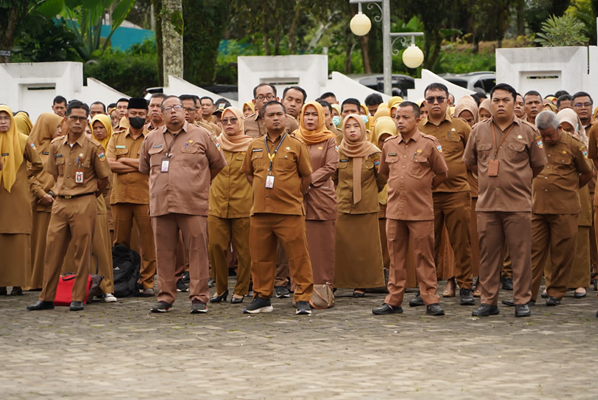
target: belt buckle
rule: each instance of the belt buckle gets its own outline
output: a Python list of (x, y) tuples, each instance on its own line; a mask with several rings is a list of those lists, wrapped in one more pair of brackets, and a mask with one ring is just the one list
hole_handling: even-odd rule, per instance
[(63, 196), (65, 200), (66, 199), (71, 199), (74, 197), (70, 195), (65, 195), (67, 196)]

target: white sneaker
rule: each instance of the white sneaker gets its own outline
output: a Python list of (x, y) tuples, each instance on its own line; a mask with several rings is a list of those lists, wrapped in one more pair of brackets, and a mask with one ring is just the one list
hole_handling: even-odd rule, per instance
[(101, 301), (107, 303), (116, 302), (117, 300), (117, 298), (112, 294), (105, 294), (101, 297)]

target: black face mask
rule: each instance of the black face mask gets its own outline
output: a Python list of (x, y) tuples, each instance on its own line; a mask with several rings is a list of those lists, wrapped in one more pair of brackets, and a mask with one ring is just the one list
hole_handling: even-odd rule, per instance
[(145, 118), (139, 117), (130, 117), (129, 120), (130, 125), (135, 129), (139, 129), (143, 127), (145, 123)]

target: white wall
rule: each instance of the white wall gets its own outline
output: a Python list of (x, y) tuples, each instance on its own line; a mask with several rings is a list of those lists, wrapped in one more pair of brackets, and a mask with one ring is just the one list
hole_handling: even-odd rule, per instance
[[(175, 76), (169, 75), (169, 86), (164, 88), (163, 90), (165, 94), (179, 96), (185, 94), (189, 94), (196, 95), (200, 97), (209, 96), (215, 101), (223, 96), (213, 93), (186, 81), (185, 80)], [(224, 97), (224, 98), (230, 102), (233, 107), (238, 107), (238, 102), (234, 100)]]
[(455, 98), (455, 105), (459, 100), (460, 98), (475, 93), (474, 92), (452, 83), (426, 69), (422, 69), (421, 78), (415, 78), (415, 89), (408, 89), (408, 95), (410, 100), (415, 102), (424, 98), (424, 93), (425, 89), (429, 84), (436, 83), (441, 83), (447, 86), (449, 91)]
[(594, 99), (598, 96), (598, 81), (589, 78), (598, 72), (598, 55), (596, 46), (585, 47), (572, 46), (568, 47), (519, 48), (507, 49), (496, 49), (496, 59), (497, 83), (507, 83), (513, 86), (519, 93), (524, 94), (530, 90), (537, 90), (543, 97), (562, 89), (572, 94), (578, 91), (585, 91), (591, 94)]
[(76, 62), (53, 62), (49, 63), (22, 63), (0, 64), (0, 82), (2, 82), (2, 90), (0, 90), (0, 103), (7, 104), (13, 111), (27, 110), (33, 123), (42, 112), (51, 112), (52, 99), (58, 95), (64, 96), (67, 100), (78, 99), (87, 103), (100, 100), (106, 104), (114, 102), (125, 95), (94, 79), (89, 79), (88, 86), (83, 86), (83, 64)]

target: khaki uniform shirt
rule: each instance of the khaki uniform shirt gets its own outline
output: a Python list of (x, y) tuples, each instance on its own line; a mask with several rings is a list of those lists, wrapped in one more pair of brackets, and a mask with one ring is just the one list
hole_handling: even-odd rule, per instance
[[(594, 160), (598, 159), (598, 121), (591, 124), (590, 129), (586, 129), (587, 134), (589, 138), (588, 151), (588, 155), (589, 159)], [(588, 185), (590, 188), (590, 192), (594, 194), (596, 183), (596, 177), (594, 177)], [(593, 205), (598, 207), (598, 196), (594, 196)]]
[(241, 171), (247, 175), (253, 175), (253, 206), (251, 210), (251, 215), (258, 213), (269, 213), (291, 215), (305, 215), (303, 204), (303, 195), (301, 191), (302, 178), (308, 178), (312, 173), (312, 169), (309, 152), (305, 144), (294, 136), (287, 134), (274, 159), (271, 173), (274, 177), (273, 188), (265, 188), (270, 162), (267, 153), (273, 154), (276, 147), (284, 135), (284, 132), (273, 143), (267, 135), (268, 146), (267, 150), (263, 137), (254, 139), (249, 145)]
[(398, 220), (423, 221), (434, 220), (434, 210), (432, 194), (432, 181), (435, 176), (448, 171), (447, 163), (442, 155), (439, 141), (433, 136), (427, 135), (417, 132), (406, 142), (401, 134), (390, 138), (385, 141), (380, 168), (380, 173), (388, 177), (388, 198), (386, 212), (386, 218)]
[(214, 178), (211, 184), (209, 195), (209, 215), (215, 216), (221, 218), (244, 218), (249, 217), (253, 199), (253, 194), (251, 185), (247, 181), (246, 176), (241, 170), (246, 152), (231, 152), (223, 150), (224, 157), (228, 165), (224, 167), (220, 173)]
[(211, 132), (213, 135), (218, 136), (222, 133), (222, 130), (219, 125), (215, 124), (215, 123), (204, 120), (200, 120), (195, 122), (196, 125), (204, 128)]
[[(124, 203), (141, 204), (149, 204), (149, 181), (148, 176), (139, 172), (131, 172), (122, 174), (114, 173), (113, 182), (111, 193), (110, 204)], [(143, 128), (142, 134), (135, 140), (131, 135), (129, 129), (120, 132), (114, 133), (107, 147), (107, 159), (116, 160), (120, 158), (139, 158), (139, 156), (144, 139), (150, 133)]]
[(43, 166), (47, 161), (49, 155), (49, 151), (45, 151), (38, 154), (42, 164), (42, 171), (38, 174), (30, 177), (29, 180), (30, 189), (33, 196), (33, 210), (41, 212), (51, 213), (52, 208), (52, 204), (46, 205), (39, 204), (38, 201), (46, 195), (51, 190), (55, 183), (54, 177), (43, 170)]
[[(255, 138), (261, 137), (267, 133), (263, 120), (257, 112), (247, 117), (244, 121), (244, 133), (249, 136)], [(291, 133), (300, 127), (299, 126), (296, 119), (292, 116), (287, 114), (286, 123), (286, 132)]]
[[(100, 143), (82, 133), (78, 140), (71, 147), (68, 143), (68, 135), (61, 137), (55, 138), (51, 143), (48, 159), (45, 165), (46, 172), (52, 175), (56, 182), (52, 190), (53, 193), (58, 196), (71, 196), (84, 194), (95, 193), (98, 189), (98, 179), (108, 178), (112, 173), (107, 162), (105, 152)], [(76, 183), (76, 173), (81, 170), (83, 171), (83, 183)]]
[(433, 192), (457, 192), (470, 191), (470, 187), (467, 175), (467, 168), (463, 160), (463, 155), (471, 130), (470, 126), (466, 122), (459, 118), (452, 118), (446, 115), (445, 118), (438, 126), (426, 119), (423, 119), (418, 126), (419, 131), (424, 134), (434, 136), (440, 143), (445, 160), (448, 167), (448, 176)]
[[(494, 117), (475, 125), (473, 129), (464, 154), (463, 160), (468, 165), (477, 165), (478, 171), (479, 194), (476, 211), (496, 212), (531, 212), (532, 208), (531, 195), (533, 173), (532, 168), (544, 166), (547, 162), (540, 134), (536, 128), (528, 123), (515, 118), (511, 126), (502, 131), (494, 122)], [(494, 158), (495, 150), (498, 150), (496, 157), (499, 161), (498, 176), (488, 177), (488, 169), (489, 161)], [(501, 141), (504, 135), (510, 129), (512, 130), (499, 149), (495, 148)], [(493, 124), (496, 137), (496, 144), (493, 143), (492, 128)]]
[(532, 212), (539, 214), (580, 214), (580, 200), (578, 192), (579, 186), (579, 174), (591, 172), (593, 168), (590, 161), (586, 158), (588, 153), (585, 145), (580, 141), (574, 138), (570, 134), (562, 133), (560, 141), (554, 145), (545, 145), (544, 148), (548, 162), (540, 174), (533, 180), (532, 193)]
[(339, 159), (338, 168), (333, 179), (337, 184), (336, 192), (337, 196), (337, 209), (338, 213), (353, 214), (360, 214), (379, 213), (378, 193), (383, 189), (386, 183), (386, 177), (378, 172), (380, 161), (381, 153), (378, 152), (367, 157), (362, 161), (361, 182), (361, 200), (355, 204), (353, 198), (353, 158), (349, 158), (340, 152)]
[(313, 170), (310, 187), (304, 197), (304, 203), (307, 220), (332, 220), (336, 219), (337, 207), (335, 187), (333, 182), (332, 177), (337, 168), (339, 156), (335, 138), (330, 138), (327, 141), (307, 146), (309, 153)]
[[(165, 125), (149, 133), (141, 146), (139, 171), (144, 174), (149, 174), (150, 216), (154, 217), (174, 213), (193, 215), (208, 216), (208, 197), (210, 182), (210, 170), (219, 171), (227, 165), (223, 155), (207, 130), (185, 122), (181, 131), (175, 136), (170, 133)], [(169, 160), (168, 172), (161, 172), (162, 163), (165, 158)], [(168, 152), (171, 156), (167, 157)]]

